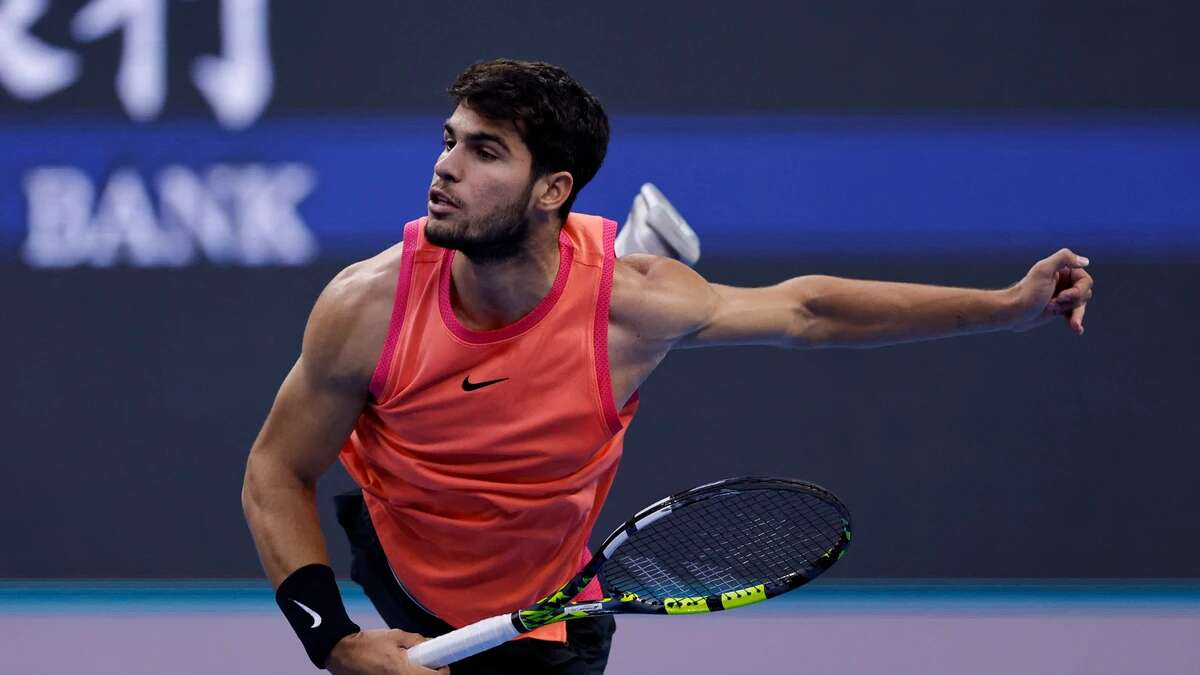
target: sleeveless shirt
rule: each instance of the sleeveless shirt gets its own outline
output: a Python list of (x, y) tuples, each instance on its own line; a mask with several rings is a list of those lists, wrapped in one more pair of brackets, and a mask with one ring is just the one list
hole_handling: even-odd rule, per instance
[[(587, 540), (615, 476), (626, 430), (638, 406), (636, 393), (619, 411), (613, 399), (607, 351), (608, 310), (611, 296), (616, 223), (598, 217), (571, 213), (559, 236), (560, 264), (551, 290), (531, 311), (511, 325), (496, 330), (474, 331), (460, 324), (451, 305), (451, 264), (455, 253), (424, 240), (425, 217), (406, 224), (394, 304), (386, 341), (370, 386), (372, 397), (342, 450), (340, 460), (360, 487), (389, 563), (397, 577), (416, 601), (454, 627), (531, 605), (570, 579), (588, 559)], [(562, 622), (533, 631), (528, 637), (565, 641), (565, 626)], [(598, 598), (598, 587), (594, 582), (579, 598)]]

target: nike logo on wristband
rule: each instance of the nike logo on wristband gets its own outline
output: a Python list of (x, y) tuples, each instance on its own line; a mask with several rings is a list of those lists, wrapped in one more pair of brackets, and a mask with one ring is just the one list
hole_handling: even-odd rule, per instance
[(322, 623), (322, 619), (320, 615), (305, 605), (293, 599), (292, 601), (313, 618), (314, 622), (310, 628), (315, 629)]

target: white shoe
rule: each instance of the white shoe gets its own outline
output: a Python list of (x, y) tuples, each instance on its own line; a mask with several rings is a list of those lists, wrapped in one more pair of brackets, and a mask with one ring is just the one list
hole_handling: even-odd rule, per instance
[(685, 220), (658, 188), (651, 183), (645, 183), (634, 199), (629, 215), (615, 242), (615, 250), (618, 257), (635, 253), (647, 253), (675, 259), (694, 267), (700, 256), (700, 243), (698, 237)]

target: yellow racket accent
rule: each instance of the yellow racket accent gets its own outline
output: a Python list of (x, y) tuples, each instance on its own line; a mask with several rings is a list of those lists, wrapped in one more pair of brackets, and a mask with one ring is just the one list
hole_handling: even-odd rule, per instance
[(702, 596), (697, 597), (681, 598), (667, 598), (663, 602), (667, 614), (675, 615), (705, 613), (710, 611), (707, 604), (706, 598)]
[(571, 599), (561, 590), (558, 591), (540, 601), (539, 604), (558, 605), (564, 604)]
[(726, 609), (731, 609), (767, 600), (765, 593), (765, 586), (761, 584), (745, 589), (724, 593), (721, 596), (721, 604)]

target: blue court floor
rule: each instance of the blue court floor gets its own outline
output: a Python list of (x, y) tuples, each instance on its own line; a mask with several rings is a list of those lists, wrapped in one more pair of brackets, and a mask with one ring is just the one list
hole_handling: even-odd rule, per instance
[[(679, 617), (621, 617), (608, 672), (616, 674), (667, 673), (848, 673), (866, 675), (997, 674), (1179, 675), (1200, 673), (1200, 581), (910, 582), (832, 581), (815, 584), (764, 604), (718, 615)], [(277, 609), (265, 581), (146, 581), (0, 581), (0, 673), (94, 675), (315, 673)], [(353, 585), (343, 586), (351, 615), (365, 627), (383, 627), (369, 603)]]

